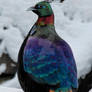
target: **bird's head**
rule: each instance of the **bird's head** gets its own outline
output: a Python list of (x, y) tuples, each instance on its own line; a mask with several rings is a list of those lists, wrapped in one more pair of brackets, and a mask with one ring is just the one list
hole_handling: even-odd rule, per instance
[(38, 15), (39, 17), (43, 17), (52, 15), (53, 13), (53, 11), (49, 3), (50, 2), (43, 1), (38, 3), (33, 7), (31, 7), (27, 10), (30, 11), (32, 11)]

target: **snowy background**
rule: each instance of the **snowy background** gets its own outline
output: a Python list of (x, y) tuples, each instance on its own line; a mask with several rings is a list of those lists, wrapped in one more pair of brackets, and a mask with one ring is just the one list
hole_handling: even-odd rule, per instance
[[(78, 78), (83, 77), (81, 78), (85, 78), (85, 75), (89, 73), (91, 71), (92, 67), (92, 0), (66, 0), (62, 3), (59, 3), (59, 0), (56, 0), (52, 3), (51, 4), (55, 14), (55, 24), (57, 33), (65, 40), (68, 42), (71, 47), (73, 51), (77, 66), (78, 72)], [(27, 8), (34, 5), (39, 1), (42, 1), (40, 0), (0, 0), (0, 55), (1, 57), (3, 53), (7, 53), (11, 59), (15, 62), (17, 62), (17, 58), (19, 49), (25, 37), (29, 31), (32, 26), (35, 22), (37, 18), (37, 17), (34, 13), (26, 11)], [(14, 75), (16, 76), (12, 79), (1, 84), (0, 85), (3, 86), (7, 86), (16, 88), (20, 88), (17, 78), (17, 75)], [(3, 65), (0, 65), (0, 74), (2, 74), (5, 70), (6, 67), (5, 64), (1, 64)]]

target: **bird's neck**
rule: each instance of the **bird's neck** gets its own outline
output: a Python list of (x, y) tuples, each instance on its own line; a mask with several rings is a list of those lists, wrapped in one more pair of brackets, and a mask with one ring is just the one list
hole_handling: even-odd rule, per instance
[(54, 14), (51, 14), (53, 15), (42, 17), (38, 17), (38, 19), (36, 23), (36, 25), (42, 26), (47, 25), (54, 25)]

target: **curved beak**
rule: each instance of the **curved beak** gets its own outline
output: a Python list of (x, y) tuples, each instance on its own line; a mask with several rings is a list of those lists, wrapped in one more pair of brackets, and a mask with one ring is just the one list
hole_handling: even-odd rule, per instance
[(30, 7), (26, 10), (29, 11), (31, 11), (38, 10), (34, 8), (36, 7)]

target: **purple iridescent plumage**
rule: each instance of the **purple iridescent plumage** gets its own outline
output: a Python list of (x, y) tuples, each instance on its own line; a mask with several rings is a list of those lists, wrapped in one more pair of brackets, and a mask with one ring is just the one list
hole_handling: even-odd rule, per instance
[(23, 61), (24, 67), (25, 72), (29, 73), (30, 75), (33, 79), (34, 80), (39, 83), (44, 83), (52, 85), (56, 85), (56, 84), (60, 83), (60, 87), (61, 89), (64, 88), (69, 88), (74, 87), (72, 88), (77, 88), (78, 84), (76, 78), (77, 80), (77, 72), (74, 58), (71, 50), (68, 44), (63, 40), (59, 40), (52, 42), (46, 39), (39, 38), (35, 37), (29, 37), (29, 38), (24, 49)]

